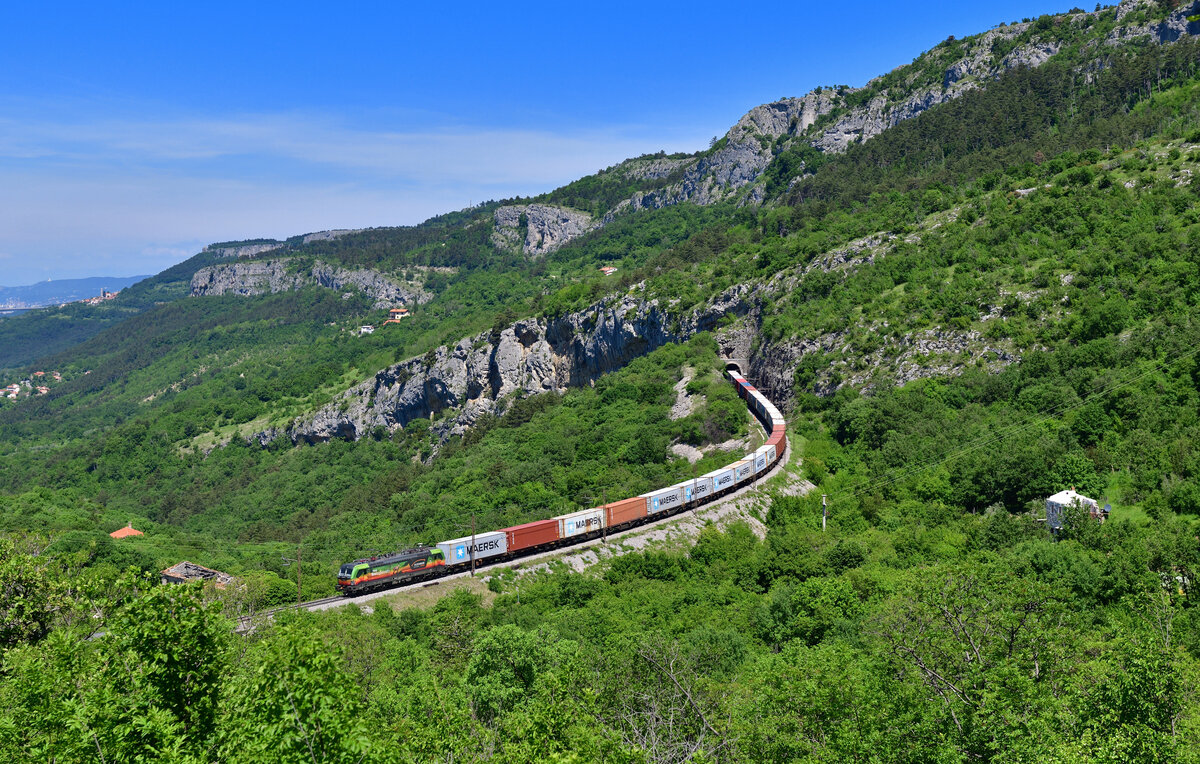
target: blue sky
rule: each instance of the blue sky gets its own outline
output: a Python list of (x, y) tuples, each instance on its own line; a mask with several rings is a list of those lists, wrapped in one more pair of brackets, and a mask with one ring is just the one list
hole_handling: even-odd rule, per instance
[(1018, 0), (992, 3), (496, 3), (447, 6), (397, 3), (265, 3), (25, 4), (5, 8), (6, 43), (0, 49), (0, 285), (16, 285), (54, 278), (158, 272), (217, 240), (285, 236), (330, 228), (409, 224), (486, 199), (536, 194), (639, 153), (701, 149), (753, 106), (829, 84), (857, 85), (911, 59), (950, 35), (965, 36), (1005, 22), (1070, 8), (1065, 2)]

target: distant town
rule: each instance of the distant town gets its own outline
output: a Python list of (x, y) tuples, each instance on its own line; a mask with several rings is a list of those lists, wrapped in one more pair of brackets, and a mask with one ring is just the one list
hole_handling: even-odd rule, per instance
[(8, 298), (0, 303), (0, 310), (28, 310), (54, 306), (63, 307), (75, 303), (81, 303), (91, 305), (97, 305), (115, 298), (122, 290), (110, 291), (103, 288), (99, 295), (81, 299), (62, 302), (40, 303), (33, 303), (17, 298)]
[(20, 312), (35, 309), (84, 303), (90, 305), (97, 305), (112, 299), (123, 290), (147, 277), (145, 276), (97, 276), (85, 278), (49, 280), (22, 286), (0, 286), (0, 314)]

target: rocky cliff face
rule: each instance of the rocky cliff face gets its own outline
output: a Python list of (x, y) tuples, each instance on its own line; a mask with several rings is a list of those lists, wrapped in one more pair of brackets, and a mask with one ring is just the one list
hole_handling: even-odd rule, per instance
[(591, 217), (585, 213), (563, 207), (541, 204), (503, 206), (497, 208), (494, 214), (493, 245), (503, 249), (519, 249), (527, 256), (536, 258), (557, 249), (569, 241), (597, 227)]
[(583, 385), (667, 343), (685, 341), (700, 331), (713, 331), (724, 357), (748, 359), (747, 375), (780, 406), (787, 406), (794, 397), (792, 381), (803, 357), (821, 351), (835, 358), (819, 383), (820, 392), (831, 393), (846, 383), (866, 391), (880, 384), (902, 384), (917, 378), (958, 373), (969, 364), (994, 370), (1018, 359), (1005, 347), (988, 345), (977, 333), (933, 330), (886, 338), (869, 354), (851, 354), (852, 362), (839, 358), (856, 326), (817, 337), (763, 343), (759, 332), (764, 304), (796, 289), (800, 281), (813, 271), (844, 271), (868, 266), (891, 253), (898, 239), (883, 233), (850, 242), (805, 265), (781, 273), (764, 283), (735, 285), (702, 306), (681, 314), (647, 296), (641, 287), (563, 317), (520, 320), (497, 334), (484, 333), (389, 367), (343, 393), (323, 409), (293, 421), (283, 432), (273, 429), (255, 434), (254, 439), (264, 444), (278, 437), (311, 444), (337, 438), (357, 439), (378, 430), (392, 432), (419, 418), (434, 418), (433, 431), (443, 439), (464, 432), (486, 413), (502, 413), (511, 394), (529, 395)]
[(1141, 10), (1151, 10), (1156, 4), (1153, 0), (1124, 0), (1117, 8), (1117, 22), (1127, 24), (1112, 31), (1105, 43), (1116, 45), (1140, 38), (1149, 38), (1153, 42), (1160, 44), (1174, 42), (1185, 36), (1192, 36), (1200, 34), (1200, 21), (1192, 21), (1200, 11), (1200, 1), (1184, 5), (1177, 9), (1164, 20), (1156, 23), (1129, 23), (1131, 14)]
[[(845, 107), (846, 99), (857, 89), (822, 89), (798, 98), (788, 98), (753, 108), (726, 133), (723, 146), (691, 167), (681, 182), (660, 190), (639, 193), (619, 205), (607, 218), (626, 210), (657, 208), (686, 201), (698, 204), (710, 204), (723, 200), (758, 180), (778, 150), (780, 139), (803, 140), (823, 151), (841, 153), (853, 142), (869, 139), (891, 127), (961, 95), (1020, 66), (1040, 66), (1059, 50), (1058, 44), (1033, 43), (1016, 49), (998, 63), (992, 63), (991, 47), (997, 40), (1014, 38), (1028, 27), (1026, 23), (989, 31), (972, 43), (969, 54), (947, 69), (940, 84), (918, 89), (899, 100), (891, 100), (886, 90), (862, 106)], [(819, 118), (837, 111), (841, 113), (830, 125), (815, 133), (810, 132)], [(746, 200), (755, 203), (763, 200), (759, 189), (752, 189)]]
[(366, 229), (333, 229), (306, 234), (302, 239), (302, 243), (306, 244), (318, 241), (328, 241), (348, 235), (361, 232)]
[[(225, 247), (206, 246), (203, 251), (215, 253), (219, 256), (236, 259), (253, 257), (264, 253), (283, 248), (289, 244), (288, 242), (273, 240)], [(350, 234), (357, 233), (366, 229), (333, 229), (306, 234), (301, 239), (301, 244), (307, 244), (318, 241), (326, 241)]]
[(227, 247), (215, 247), (211, 245), (205, 247), (204, 252), (214, 253), (221, 257), (235, 258), (247, 258), (283, 247), (284, 242), (275, 241), (273, 242), (242, 245)]
[(829, 113), (833, 107), (831, 93), (813, 93), (800, 98), (783, 100), (757, 107), (745, 115), (727, 133), (719, 147), (710, 154), (702, 156), (687, 169), (682, 180), (665, 188), (636, 194), (613, 209), (606, 217), (606, 221), (625, 211), (659, 208), (686, 201), (698, 204), (711, 204), (722, 200), (732, 192), (758, 179), (772, 159), (775, 140), (782, 135), (796, 135), (808, 129), (822, 115)]
[(371, 269), (346, 269), (317, 261), (308, 269), (299, 269), (292, 258), (272, 259), (214, 265), (198, 270), (191, 280), (190, 296), (209, 296), (227, 294), (250, 296), (294, 290), (313, 285), (339, 290), (354, 287), (375, 299), (375, 307), (382, 308), (402, 304), (422, 304), (432, 299), (432, 295), (416, 285), (405, 284)]
[[(778, 149), (798, 140), (826, 152), (844, 152), (851, 143), (867, 140), (896, 125), (986, 84), (1019, 67), (1040, 67), (1060, 51), (1060, 43), (1036, 39), (1018, 46), (997, 60), (992, 46), (1018, 37), (1030, 28), (1029, 22), (998, 27), (966, 41), (963, 55), (943, 70), (939, 83), (916, 87), (912, 81), (921, 73), (915, 68), (903, 93), (880, 90), (862, 105), (849, 106), (861, 88), (819, 89), (800, 98), (787, 98), (752, 109), (729, 130), (720, 149), (699, 158), (680, 181), (652, 191), (637, 193), (606, 214), (605, 221), (625, 212), (662, 207), (683, 202), (710, 204), (736, 197), (749, 204), (762, 202), (762, 191), (757, 182)], [(1126, 24), (1113, 31), (1106, 42), (1116, 44), (1147, 38), (1154, 43), (1168, 43), (1189, 35), (1200, 34), (1200, 22), (1188, 20), (1200, 13), (1200, 2), (1193, 2), (1174, 11), (1164, 22), (1133, 24), (1130, 14), (1153, 0), (1124, 0), (1117, 9), (1117, 20)], [(1061, 14), (1067, 21), (1094, 13)], [(817, 129), (816, 122), (825, 115), (836, 115)], [(880, 80), (873, 80), (866, 88), (874, 90)]]
[[(439, 417), (433, 428), (442, 438), (462, 432), (484, 414), (500, 411), (510, 393), (533, 394), (581, 385), (669, 342), (682, 341), (699, 331), (712, 329), (725, 314), (743, 315), (751, 309), (747, 288), (735, 287), (706, 307), (680, 320), (638, 291), (599, 303), (583, 311), (551, 319), (531, 319), (517, 322), (496, 335), (483, 334), (467, 338), (452, 346), (442, 346), (425, 358), (410, 359), (378, 372), (373, 378), (346, 391), (335, 402), (308, 417), (296, 419), (284, 434), (296, 442), (318, 442), (336, 438), (358, 438), (380, 427), (391, 432), (418, 418)], [(255, 437), (262, 443), (281, 433), (264, 432)]]

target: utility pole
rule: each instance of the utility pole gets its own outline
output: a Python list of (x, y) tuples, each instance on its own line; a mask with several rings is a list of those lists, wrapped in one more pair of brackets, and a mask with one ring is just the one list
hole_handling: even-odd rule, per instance
[(471, 570), (471, 576), (474, 577), (475, 573), (475, 557), (476, 535), (475, 513), (472, 510), (471, 523), (471, 544), (470, 548)]
[(602, 543), (607, 544), (607, 529), (608, 525), (607, 518), (607, 511), (606, 488), (602, 488), (602, 503), (601, 507), (602, 517)]
[(826, 523), (828, 514), (827, 509), (827, 495), (823, 494), (822, 497), (822, 531), (824, 532), (826, 529)]
[(302, 542), (298, 545), (297, 558), (280, 557), (284, 562), (295, 562), (297, 566), (298, 599), (296, 604), (300, 605), (303, 601), (302, 596)]

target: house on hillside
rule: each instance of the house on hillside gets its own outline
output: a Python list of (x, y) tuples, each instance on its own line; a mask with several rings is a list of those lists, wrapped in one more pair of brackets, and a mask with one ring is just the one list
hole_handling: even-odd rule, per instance
[(384, 322), (384, 326), (391, 323), (399, 323), (404, 318), (410, 315), (408, 308), (399, 307), (401, 308), (393, 308), (389, 310), (389, 318)]
[(609, 266), (605, 266), (598, 269), (605, 275), (611, 275), (618, 270), (616, 267)]
[(359, 330), (359, 334), (362, 335), (373, 334), (376, 328), (372, 325), (362, 325)]
[(1055, 531), (1061, 530), (1064, 524), (1066, 512), (1070, 507), (1077, 506), (1086, 509), (1092, 518), (1102, 523), (1107, 518), (1110, 508), (1107, 504), (1102, 510), (1097, 501), (1076, 492), (1073, 488), (1061, 491), (1046, 499), (1046, 521), (1048, 526)]
[(119, 539), (134, 536), (141, 536), (145, 534), (142, 531), (136, 530), (130, 522), (128, 525), (109, 534), (113, 539)]
[(181, 562), (161, 572), (161, 584), (180, 584), (195, 581), (211, 582), (217, 588), (222, 589), (233, 582), (234, 578), (229, 574), (186, 561)]

